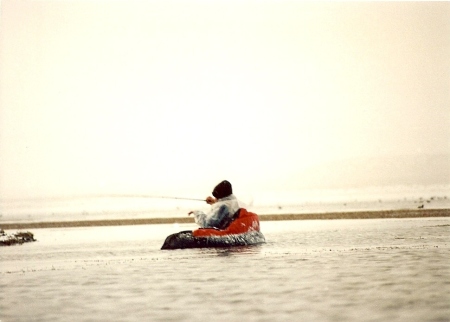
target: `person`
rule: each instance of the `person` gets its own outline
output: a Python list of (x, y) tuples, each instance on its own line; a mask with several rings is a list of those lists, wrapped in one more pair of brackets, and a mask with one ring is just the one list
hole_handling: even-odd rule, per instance
[(202, 228), (215, 228), (224, 229), (233, 219), (238, 210), (243, 206), (233, 194), (231, 182), (224, 180), (215, 187), (212, 193), (213, 197), (209, 196), (206, 198), (206, 202), (212, 206), (210, 212), (206, 213), (198, 210), (189, 212), (189, 215), (194, 215), (195, 222)]

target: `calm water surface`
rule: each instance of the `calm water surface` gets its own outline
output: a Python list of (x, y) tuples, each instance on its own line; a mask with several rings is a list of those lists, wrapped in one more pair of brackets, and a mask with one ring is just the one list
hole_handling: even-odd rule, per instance
[(394, 219), (261, 222), (262, 228), (268, 242), (262, 246), (227, 249), (201, 249), (160, 251), (162, 243), (167, 234), (196, 227), (192, 225), (164, 225), (43, 229), (32, 230), (39, 242), (17, 246), (0, 248), (0, 321), (102, 321), (288, 321), (450, 321), (450, 218), (429, 218), (424, 219)]

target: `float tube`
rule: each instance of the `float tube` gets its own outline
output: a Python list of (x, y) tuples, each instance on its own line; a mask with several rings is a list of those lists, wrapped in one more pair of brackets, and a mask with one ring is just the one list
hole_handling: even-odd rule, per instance
[(243, 246), (260, 244), (265, 242), (265, 237), (260, 231), (260, 226), (258, 217), (256, 214), (249, 212), (245, 209), (241, 208), (236, 213), (225, 229), (211, 228), (202, 228), (192, 231), (184, 231), (170, 235), (166, 239), (161, 250), (170, 249), (199, 248), (216, 247), (222, 247)]

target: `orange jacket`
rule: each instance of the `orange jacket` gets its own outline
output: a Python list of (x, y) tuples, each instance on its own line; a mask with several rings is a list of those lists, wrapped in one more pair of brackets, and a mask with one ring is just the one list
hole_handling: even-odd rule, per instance
[(250, 212), (243, 208), (240, 208), (238, 217), (225, 229), (221, 230), (216, 228), (200, 228), (193, 231), (193, 236), (196, 237), (224, 236), (225, 235), (246, 233), (252, 231), (260, 231), (260, 227), (258, 215), (254, 213)]

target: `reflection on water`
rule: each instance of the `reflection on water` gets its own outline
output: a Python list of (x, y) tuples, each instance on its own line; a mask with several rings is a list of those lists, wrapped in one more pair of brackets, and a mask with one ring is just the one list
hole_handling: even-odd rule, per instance
[(261, 249), (261, 245), (257, 245), (253, 246), (242, 246), (238, 247), (222, 248), (214, 249), (214, 251), (217, 255), (218, 256), (227, 256), (240, 255), (255, 254), (260, 253)]
[(15, 247), (0, 248), (0, 272), (1, 280), (0, 321), (63, 321), (75, 317), (80, 321), (118, 320), (185, 321), (199, 320), (230, 321), (278, 321), (282, 320), (335, 321), (450, 321), (450, 218), (430, 218), (425, 219), (400, 219), (262, 222), (262, 228), (268, 243), (254, 247), (207, 249), (190, 249), (163, 251), (159, 249), (165, 237), (178, 230), (190, 229), (189, 224), (179, 228), (172, 225), (39, 229), (34, 231), (38, 242)]

